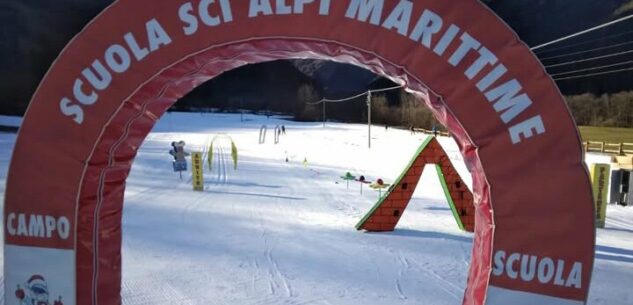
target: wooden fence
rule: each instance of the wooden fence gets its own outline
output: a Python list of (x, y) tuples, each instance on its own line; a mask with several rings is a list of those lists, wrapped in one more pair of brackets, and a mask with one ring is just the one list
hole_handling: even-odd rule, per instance
[[(414, 131), (417, 132), (423, 132), (421, 133), (432, 135), (434, 132), (431, 130), (424, 129), (420, 128), (414, 128)], [(437, 130), (439, 131), (436, 131), (437, 135), (448, 137), (450, 137), (451, 136), (449, 132), (441, 131)]]
[[(614, 143), (595, 141), (584, 141), (583, 144), (585, 152), (595, 152), (615, 154), (618, 155), (633, 154), (633, 143)], [(420, 132), (431, 135), (432, 135), (434, 131), (420, 128), (414, 128), (414, 132)], [(448, 132), (442, 131), (437, 131), (437, 134), (443, 136), (451, 136)]]
[(594, 141), (584, 141), (583, 144), (585, 152), (593, 152), (608, 153), (620, 155), (627, 154), (633, 154), (633, 143), (614, 143)]

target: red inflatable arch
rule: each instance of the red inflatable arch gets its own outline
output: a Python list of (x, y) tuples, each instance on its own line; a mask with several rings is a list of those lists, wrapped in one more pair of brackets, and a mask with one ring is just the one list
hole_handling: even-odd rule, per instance
[(576, 127), (558, 90), (533, 54), (502, 21), (477, 0), (436, 1), (432, 0), (250, 0), (120, 0), (114, 2), (73, 39), (55, 61), (35, 93), (19, 133), (9, 173), (4, 213), (5, 235), (4, 277), (6, 304), (13, 302), (15, 287), (40, 276), (49, 282), (51, 302), (61, 296), (65, 305), (120, 305), (121, 265), (121, 215), (125, 182), (139, 145), (163, 112), (191, 89), (221, 73), (250, 63), (289, 58), (318, 58), (354, 64), (391, 78), (419, 95), (429, 88), (438, 98), (427, 99), (428, 105), (457, 141), (473, 176), (476, 220), (471, 266), (463, 304), (559, 304), (584, 304), (588, 294), (594, 255), (594, 214), (590, 188)]

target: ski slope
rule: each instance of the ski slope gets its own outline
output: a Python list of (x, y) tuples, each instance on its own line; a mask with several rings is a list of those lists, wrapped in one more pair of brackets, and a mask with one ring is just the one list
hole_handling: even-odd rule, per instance
[[(341, 177), (348, 171), (372, 181), (381, 178), (390, 184), (401, 172), (426, 136), (405, 131), (372, 126), (372, 150), (367, 149), (367, 126), (362, 124), (316, 123), (302, 123), (246, 114), (241, 122), (240, 115), (170, 113), (162, 117), (140, 149), (127, 182), (123, 220), (123, 304), (133, 305), (214, 304), (354, 305), (359, 304), (460, 304), (467, 277), (473, 235), (459, 232), (433, 170), (426, 171), (410, 205), (394, 233), (363, 233), (355, 230), (354, 225), (374, 204), (378, 196), (376, 191), (365, 188), (361, 196), (358, 183), (350, 183), (349, 190)], [(633, 208), (608, 206), (607, 228), (598, 230), (595, 268), (589, 304), (633, 304)], [(237, 144), (239, 157), (238, 170), (233, 170), (229, 141), (220, 141), (215, 151), (212, 171), (205, 170), (205, 192), (192, 192), (190, 172), (181, 179), (172, 171), (169, 150), (171, 141), (185, 140), (187, 151), (204, 151), (207, 142), (219, 133), (229, 135)], [(16, 134), (0, 133), (0, 192), (3, 200), (8, 163)], [(439, 139), (467, 184), (471, 180), (453, 141), (447, 137)], [(274, 126), (284, 124), (287, 135), (281, 135), (278, 145), (273, 140)], [(267, 125), (268, 132), (265, 144), (257, 144), (261, 125)], [(11, 290), (7, 295), (7, 305), (15, 299)]]

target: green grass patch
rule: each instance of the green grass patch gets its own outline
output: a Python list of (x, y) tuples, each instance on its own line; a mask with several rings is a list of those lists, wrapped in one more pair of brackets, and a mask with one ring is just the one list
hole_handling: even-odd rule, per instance
[(613, 143), (633, 143), (633, 128), (624, 128), (602, 127), (582, 126), (579, 127), (581, 135), (583, 141), (597, 141)]

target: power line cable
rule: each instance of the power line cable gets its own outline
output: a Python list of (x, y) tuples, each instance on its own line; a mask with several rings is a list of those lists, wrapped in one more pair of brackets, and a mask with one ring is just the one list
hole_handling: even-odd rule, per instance
[(400, 86), (396, 86), (387, 88), (373, 90), (369, 90), (369, 92), (374, 93), (382, 92), (391, 90), (398, 89), (403, 87), (402, 85), (398, 85)]
[(550, 74), (551, 77), (555, 77), (568, 74), (572, 74), (580, 72), (584, 72), (597, 70), (619, 66), (620, 66), (633, 63), (633, 60), (629, 61), (612, 64), (595, 67), (582, 69), (571, 71), (553, 74)]
[(547, 50), (537, 51), (535, 52), (537, 55), (540, 54), (553, 52), (559, 50), (567, 49), (582, 45), (589, 44), (595, 42), (612, 39), (613, 38), (627, 35), (633, 33), (633, 31), (629, 31), (617, 34), (613, 34), (590, 40), (559, 47), (553, 48)]
[(354, 96), (349, 97), (340, 99), (330, 99), (322, 98), (322, 99), (315, 102), (306, 102), (306, 104), (311, 105), (317, 105), (323, 103), (337, 103), (349, 101), (364, 95), (367, 94), (367, 90), (366, 92), (361, 93)]
[(633, 53), (633, 50), (628, 50), (626, 51), (620, 52), (604, 55), (585, 59), (566, 62), (557, 64), (547, 65), (546, 64), (545, 69), (550, 68), (562, 66), (579, 63), (587, 62), (596, 60), (601, 59), (613, 57)]
[(335, 103), (344, 102), (355, 99), (364, 95), (367, 94), (368, 91), (349, 97), (340, 99), (323, 99), (324, 102), (331, 103)]
[(589, 77), (596, 76), (611, 74), (622, 72), (631, 71), (633, 71), (633, 67), (630, 68), (614, 70), (596, 73), (586, 74), (582, 75), (565, 77), (561, 78), (554, 78), (555, 81), (566, 80), (572, 79), (585, 78)]
[(369, 90), (359, 94), (350, 97), (339, 99), (328, 99), (324, 98), (318, 101), (314, 102), (306, 102), (306, 104), (311, 105), (317, 105), (325, 102), (328, 103), (337, 103), (344, 102), (355, 99), (364, 95), (368, 94), (369, 92), (373, 93), (382, 92), (401, 88), (404, 86), (395, 86), (393, 87), (383, 88), (381, 89)]
[(372, 93), (376, 93), (381, 92), (402, 88), (402, 86), (395, 86), (393, 87), (383, 88), (381, 89), (369, 90), (365, 92), (351, 97), (340, 99), (322, 99), (326, 102), (330, 103), (343, 102), (357, 98), (366, 94), (370, 92)]
[(307, 105), (316, 105), (320, 104), (324, 102), (322, 98), (321, 100), (314, 102), (306, 102)]
[(627, 42), (621, 43), (609, 46), (601, 47), (588, 50), (570, 53), (563, 54), (555, 56), (554, 56), (547, 57), (539, 59), (542, 61), (559, 58), (572, 56), (577, 55), (599, 51), (618, 47), (630, 44), (633, 44), (633, 41), (629, 41)]
[(577, 33), (560, 38), (553, 41), (548, 42), (531, 48), (532, 51), (551, 45), (582, 35), (592, 32), (599, 29), (603, 28), (622, 22), (633, 18), (633, 14), (632, 14), (603, 24), (586, 30), (581, 31)]

